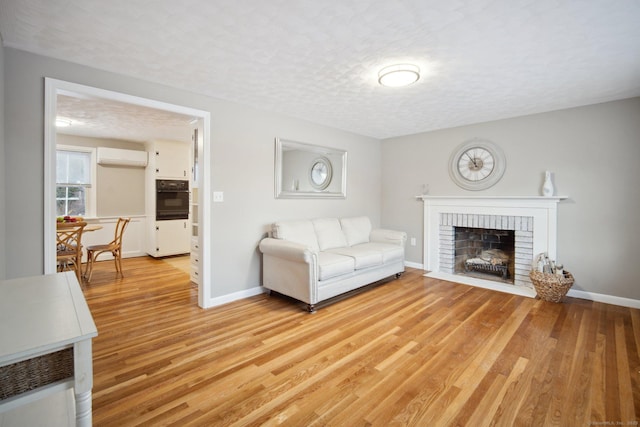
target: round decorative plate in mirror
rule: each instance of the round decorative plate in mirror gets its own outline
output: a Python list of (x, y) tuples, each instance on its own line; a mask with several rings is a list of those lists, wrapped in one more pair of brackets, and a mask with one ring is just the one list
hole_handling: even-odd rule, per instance
[(503, 152), (497, 145), (490, 141), (476, 138), (465, 142), (456, 148), (452, 154), (449, 163), (449, 172), (452, 179), (457, 185), (465, 189), (474, 191), (486, 189), (494, 185), (500, 180), (504, 173), (506, 166), (506, 160)]
[(327, 158), (323, 157), (319, 157), (314, 160), (311, 165), (309, 176), (311, 185), (316, 189), (323, 190), (327, 188), (331, 181), (332, 177), (332, 169), (331, 162)]

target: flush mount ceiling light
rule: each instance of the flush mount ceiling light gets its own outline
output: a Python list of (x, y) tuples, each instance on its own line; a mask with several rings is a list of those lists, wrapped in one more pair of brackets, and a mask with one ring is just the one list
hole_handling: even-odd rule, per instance
[(55, 123), (56, 127), (67, 127), (71, 126), (72, 122), (71, 120), (62, 118), (56, 118), (56, 119)]
[(380, 70), (378, 74), (378, 82), (382, 85), (388, 87), (400, 87), (409, 85), (415, 82), (420, 78), (419, 69), (417, 66), (409, 64), (400, 64), (386, 67)]

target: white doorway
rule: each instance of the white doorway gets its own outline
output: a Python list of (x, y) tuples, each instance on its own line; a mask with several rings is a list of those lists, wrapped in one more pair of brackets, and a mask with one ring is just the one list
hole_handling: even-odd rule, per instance
[(54, 79), (45, 78), (45, 107), (44, 122), (45, 128), (44, 145), (44, 274), (54, 273), (56, 269), (55, 238), (56, 198), (56, 148), (57, 132), (55, 123), (57, 115), (57, 100), (59, 95), (82, 96), (113, 101), (169, 112), (193, 116), (203, 125), (202, 149), (199, 153), (199, 175), (198, 208), (200, 251), (201, 258), (198, 289), (198, 304), (204, 308), (208, 307), (211, 296), (211, 263), (206, 261), (209, 257), (211, 245), (211, 215), (210, 210), (211, 202), (208, 187), (210, 189), (212, 156), (210, 146), (210, 128), (211, 118), (209, 112), (155, 100)]

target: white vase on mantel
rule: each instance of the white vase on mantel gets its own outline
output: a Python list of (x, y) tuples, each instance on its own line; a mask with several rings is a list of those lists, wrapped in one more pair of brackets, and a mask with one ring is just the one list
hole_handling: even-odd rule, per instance
[(554, 189), (551, 177), (551, 172), (549, 171), (545, 171), (545, 178), (544, 183), (542, 187), (542, 195), (545, 197), (549, 197), (553, 196), (554, 192)]

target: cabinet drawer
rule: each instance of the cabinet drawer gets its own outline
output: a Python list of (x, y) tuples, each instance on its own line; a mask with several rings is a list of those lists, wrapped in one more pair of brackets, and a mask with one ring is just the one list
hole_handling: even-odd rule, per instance
[(200, 263), (200, 258), (199, 253), (191, 252), (190, 254), (190, 258), (191, 268), (198, 268), (198, 267)]
[(198, 284), (200, 283), (199, 276), (199, 272), (197, 266), (192, 265), (191, 267), (190, 276), (190, 280), (195, 283)]
[(199, 252), (199, 245), (198, 238), (196, 237), (192, 237), (191, 242), (191, 246), (190, 248), (191, 252)]

